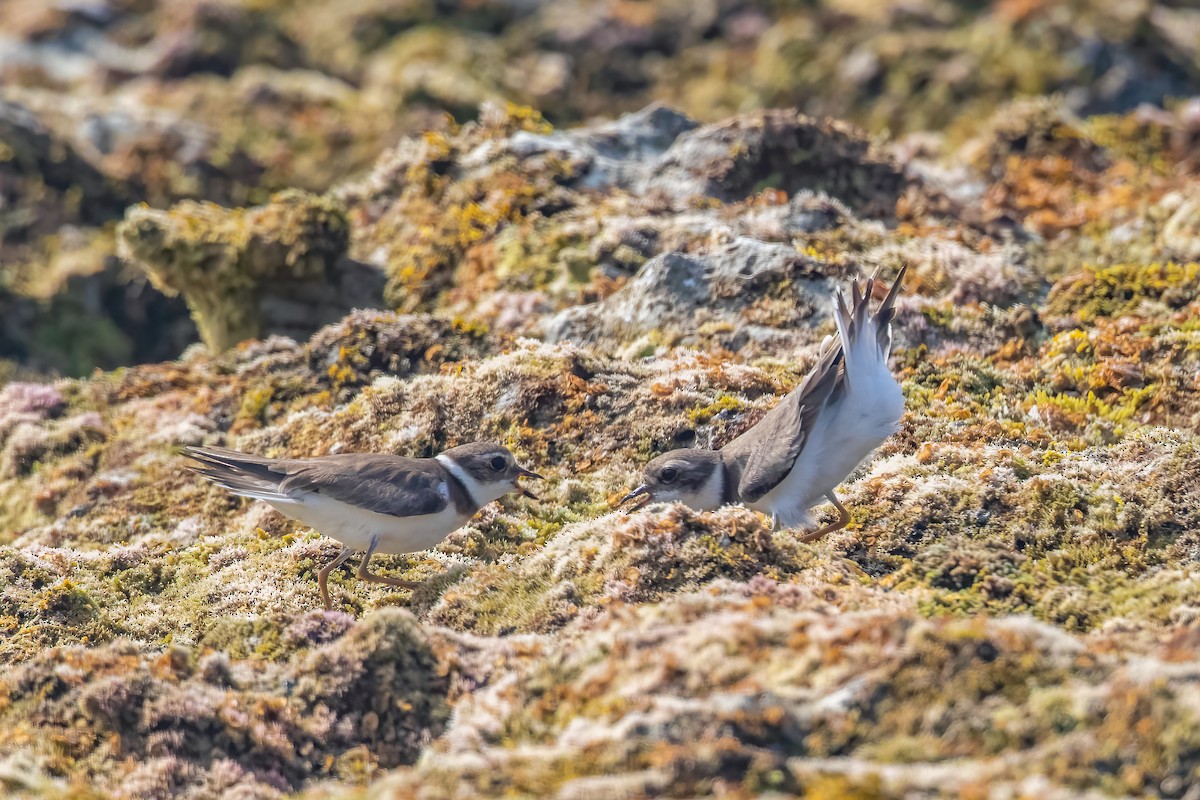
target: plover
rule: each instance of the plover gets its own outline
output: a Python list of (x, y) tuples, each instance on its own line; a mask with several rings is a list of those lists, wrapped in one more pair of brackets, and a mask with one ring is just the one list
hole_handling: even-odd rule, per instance
[(839, 512), (838, 521), (800, 537), (808, 543), (846, 526), (851, 518), (833, 491), (877, 446), (897, 430), (905, 406), (901, 388), (888, 369), (894, 304), (906, 270), (903, 266), (875, 315), (869, 315), (869, 304), (877, 282), (873, 276), (861, 289), (857, 279), (852, 283), (850, 305), (839, 288), (834, 313), (837, 335), (823, 340), (816, 365), (798, 386), (753, 427), (717, 451), (680, 448), (647, 462), (642, 483), (620, 502), (641, 498), (638, 507), (652, 501), (679, 501), (696, 510), (711, 510), (736, 501), (771, 516), (775, 527), (813, 528), (810, 508), (827, 498)]
[(420, 583), (370, 573), (367, 566), (374, 553), (401, 554), (430, 549), (463, 525), (482, 507), (515, 490), (530, 498), (534, 496), (518, 482), (521, 477), (540, 479), (539, 475), (519, 465), (510, 451), (496, 444), (479, 442), (452, 448), (433, 458), (410, 458), (384, 454), (342, 454), (300, 459), (273, 459), (215, 447), (187, 447), (185, 453), (200, 464), (193, 471), (236, 495), (264, 501), (282, 513), (343, 544), (340, 554), (318, 572), (318, 584), (325, 609), (332, 609), (327, 584), (328, 574), (357, 551), (366, 551), (357, 570), (358, 579), (413, 589)]

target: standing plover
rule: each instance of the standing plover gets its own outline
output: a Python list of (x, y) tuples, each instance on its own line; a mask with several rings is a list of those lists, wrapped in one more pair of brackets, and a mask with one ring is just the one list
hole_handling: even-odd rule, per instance
[(366, 551), (357, 570), (358, 579), (414, 589), (419, 583), (369, 573), (368, 564), (374, 553), (401, 554), (430, 549), (463, 525), (483, 506), (513, 491), (533, 497), (519, 482), (519, 477), (541, 478), (535, 473), (519, 465), (510, 451), (496, 444), (477, 442), (450, 449), (433, 458), (409, 458), (384, 454), (343, 454), (301, 459), (272, 459), (214, 447), (187, 447), (184, 452), (201, 465), (192, 470), (236, 495), (265, 501), (280, 512), (344, 544), (341, 553), (318, 572), (318, 582), (325, 609), (332, 609), (326, 581), (330, 572), (359, 550)]
[(810, 507), (827, 498), (839, 512), (838, 521), (802, 536), (802, 541), (814, 541), (849, 524), (849, 514), (834, 494), (834, 488), (898, 427), (904, 408), (903, 392), (888, 368), (894, 304), (907, 267), (903, 267), (874, 316), (869, 316), (869, 303), (877, 281), (871, 277), (860, 290), (859, 281), (853, 281), (849, 308), (842, 290), (837, 291), (834, 317), (838, 335), (822, 342), (817, 363), (801, 383), (752, 428), (717, 451), (683, 449), (671, 451), (650, 461), (644, 469), (643, 482), (620, 502), (643, 498), (639, 506), (652, 501), (678, 501), (697, 510), (711, 510), (736, 501), (771, 516), (775, 526), (813, 528)]

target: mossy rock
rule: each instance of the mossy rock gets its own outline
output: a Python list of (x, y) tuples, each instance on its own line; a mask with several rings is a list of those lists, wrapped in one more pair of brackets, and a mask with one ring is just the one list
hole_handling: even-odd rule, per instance
[(311, 332), (323, 322), (333, 322), (352, 307), (377, 304), (382, 300), (382, 276), (346, 258), (350, 233), (343, 207), (332, 199), (292, 190), (275, 195), (268, 205), (247, 209), (228, 209), (209, 203), (186, 201), (165, 212), (143, 207), (131, 209), (117, 230), (119, 253), (144, 271), (158, 289), (183, 296), (207, 346), (216, 353), (245, 340), (290, 327)]

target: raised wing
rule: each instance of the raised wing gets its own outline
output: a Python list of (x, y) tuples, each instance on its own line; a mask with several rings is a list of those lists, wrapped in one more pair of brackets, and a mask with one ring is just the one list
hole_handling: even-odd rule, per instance
[(818, 362), (798, 387), (791, 392), (755, 426), (725, 447), (735, 454), (746, 448), (750, 448), (738, 487), (739, 498), (745, 502), (755, 502), (768, 493), (787, 476), (804, 447), (816, 418), (841, 378), (842, 349), (837, 341), (830, 336), (823, 344)]

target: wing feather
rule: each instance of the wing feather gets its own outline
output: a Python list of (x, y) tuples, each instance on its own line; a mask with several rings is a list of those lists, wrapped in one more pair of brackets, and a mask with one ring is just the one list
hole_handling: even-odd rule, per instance
[[(826, 404), (838, 380), (842, 358), (842, 349), (831, 337), (824, 342), (818, 362), (799, 386), (790, 393), (749, 432), (754, 435), (741, 444), (754, 441), (739, 481), (738, 494), (743, 501), (754, 502), (771, 491), (789, 472), (803, 449), (817, 417)], [(739, 449), (735, 440), (729, 444), (735, 452)]]
[(304, 459), (272, 459), (217, 447), (188, 447), (184, 452), (201, 465), (192, 468), (195, 473), (235, 494), (262, 500), (295, 501), (305, 492), (314, 492), (376, 513), (400, 517), (433, 514), (444, 510), (450, 502), (450, 494), (442, 471), (419, 460), (389, 455), (347, 454)]
[(337, 500), (374, 512), (396, 517), (419, 516), (438, 513), (449, 505), (450, 497), (444, 474), (438, 470), (426, 468), (416, 460), (397, 456), (347, 454), (293, 462), (279, 488), (289, 495), (298, 491), (315, 491)]

